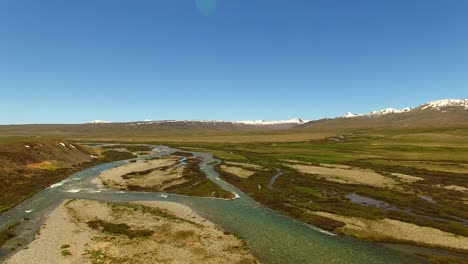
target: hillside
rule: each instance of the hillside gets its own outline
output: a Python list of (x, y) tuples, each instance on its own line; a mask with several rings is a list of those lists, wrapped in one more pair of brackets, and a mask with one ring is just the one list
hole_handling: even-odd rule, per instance
[(48, 140), (27, 140), (29, 141), (3, 142), (0, 146), (0, 186), (0, 212), (5, 210), (28, 197), (32, 194), (57, 182), (63, 179), (86, 163), (93, 159), (89, 152), (78, 145), (72, 144), (66, 141)]
[(162, 121), (119, 122), (114, 123), (96, 120), (90, 123), (82, 124), (38, 124), (16, 125), (4, 125), (0, 126), (0, 135), (6, 136), (21, 135), (29, 136), (32, 135), (53, 135), (60, 136), (81, 135), (85, 134), (90, 135), (149, 135), (158, 134), (187, 133), (226, 132), (245, 132), (266, 131), (286, 129), (305, 123), (299, 119), (292, 119), (283, 121), (262, 121), (264, 120), (228, 122), (230, 121), (176, 121), (172, 120)]
[(459, 100), (454, 99), (450, 100), (442, 100), (430, 102), (421, 105), (414, 108), (407, 108), (400, 110), (391, 108), (375, 111), (365, 114), (359, 115), (353, 114), (349, 112), (341, 117), (330, 119), (323, 119), (309, 122), (303, 125), (297, 127), (298, 129), (315, 130), (336, 130), (359, 129), (365, 129), (382, 128), (391, 129), (414, 128), (452, 127), (459, 127), (468, 126), (468, 100)]
[(333, 136), (339, 133), (365, 129), (424, 129), (462, 127), (468, 127), (468, 99), (446, 99), (426, 103), (413, 108), (396, 109), (390, 108), (374, 111), (364, 114), (354, 114), (350, 112), (340, 117), (323, 119), (307, 122), (298, 118), (280, 121), (265, 121), (261, 120), (247, 121), (180, 121), (170, 120), (154, 121), (148, 120), (136, 122), (109, 122), (97, 120), (86, 124), (38, 124), (16, 125), (0, 125), (0, 136), (49, 136), (89, 141), (97, 140), (146, 142), (150, 141), (169, 142), (179, 141), (190, 142), (276, 142), (313, 140)]
[(0, 213), (10, 208), (20, 202), (26, 199), (35, 193), (63, 180), (73, 173), (88, 167), (102, 163), (131, 158), (135, 157), (131, 150), (123, 151), (115, 151), (111, 149), (97, 149), (85, 148), (77, 144), (69, 142), (65, 140), (51, 139), (33, 139), (12, 138), (8, 139), (0, 139)]

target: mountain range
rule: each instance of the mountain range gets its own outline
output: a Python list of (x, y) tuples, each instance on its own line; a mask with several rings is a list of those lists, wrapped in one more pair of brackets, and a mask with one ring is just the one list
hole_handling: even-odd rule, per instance
[(222, 131), (227, 132), (234, 131), (262, 131), (295, 129), (311, 131), (362, 129), (385, 128), (415, 128), (468, 126), (468, 99), (444, 99), (423, 104), (413, 108), (396, 109), (390, 108), (374, 111), (364, 114), (354, 114), (350, 112), (342, 116), (311, 121), (294, 118), (289, 120), (271, 121), (260, 120), (242, 121), (198, 120), (162, 120), (158, 121), (148, 120), (133, 122), (112, 122), (97, 120), (84, 124), (40, 124), (18, 125), (0, 125), (0, 135), (28, 135), (41, 134), (56, 135), (67, 134), (71, 135), (82, 134), (103, 134), (107, 135), (126, 134), (154, 134), (163, 133), (167, 134), (174, 133), (211, 132)]
[[(302, 124), (308, 122), (299, 118), (293, 118), (288, 120), (269, 121), (263, 120), (252, 120), (236, 121), (214, 120), (156, 120), (151, 120), (147, 119), (143, 121), (131, 122), (127, 122), (128, 124), (141, 125), (148, 125), (158, 123), (168, 123), (185, 122), (189, 122), (194, 123), (192, 122), (209, 123), (230, 123), (234, 124), (253, 125), (297, 125)], [(95, 120), (88, 123), (89, 124), (102, 124), (117, 123), (115, 122), (99, 120)]]
[[(422, 127), (463, 125), (468, 123), (468, 99), (444, 99), (442, 100), (432, 101), (412, 108), (408, 107), (402, 109), (388, 108), (377, 110), (364, 114), (356, 114), (349, 112), (339, 117), (333, 118), (327, 118), (316, 120), (303, 120), (299, 118), (295, 118), (287, 120), (273, 121), (258, 120), (244, 121), (203, 120), (186, 120), (182, 121), (172, 120), (153, 121), (149, 120), (127, 123), (127, 126), (142, 125), (178, 123), (208, 125), (227, 126), (247, 129), (255, 127), (262, 129), (285, 129), (295, 127), (305, 127), (321, 129), (344, 128), (364, 128), (387, 127)], [(104, 124), (109, 122), (96, 120), (90, 124)]]
[(324, 130), (329, 129), (352, 129), (375, 128), (413, 128), (436, 127), (468, 126), (468, 99), (442, 99), (444, 100), (431, 101), (413, 108), (396, 109), (392, 108), (388, 108), (370, 112), (366, 114), (354, 114), (350, 112), (340, 117), (334, 118), (329, 118), (312, 121), (300, 126), (303, 128)]
[(468, 110), (468, 99), (444, 99), (442, 100), (432, 101), (419, 106), (414, 108), (410, 108), (408, 107), (400, 110), (393, 108), (388, 108), (370, 112), (366, 114), (353, 114), (351, 111), (340, 117), (348, 118), (352, 117), (365, 116), (371, 117), (372, 116), (380, 116), (390, 114), (397, 114), (411, 111), (419, 108), (423, 110), (428, 110), (430, 109), (435, 110), (439, 110), (450, 107), (462, 107)]

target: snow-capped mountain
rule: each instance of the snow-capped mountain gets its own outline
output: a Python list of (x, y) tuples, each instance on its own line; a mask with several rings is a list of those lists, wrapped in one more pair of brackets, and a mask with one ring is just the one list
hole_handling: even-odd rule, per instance
[[(349, 112), (335, 119), (348, 119), (359, 120), (357, 119), (375, 120), (379, 122), (384, 122), (384, 120), (378, 121), (385, 117), (385, 120), (394, 119), (412, 118), (411, 122), (420, 123), (422, 122), (421, 118), (428, 122), (436, 120), (435, 114), (438, 113), (442, 116), (437, 116), (441, 121), (446, 123), (450, 121), (453, 123), (458, 122), (466, 116), (466, 110), (468, 110), (468, 99), (444, 99), (442, 100), (432, 101), (413, 108), (405, 108), (401, 109), (389, 108), (373, 111), (363, 114), (356, 114)], [(245, 129), (254, 128), (276, 129), (289, 128), (304, 125), (311, 120), (303, 120), (299, 118), (294, 118), (287, 120), (275, 120), (271, 121), (263, 120), (247, 120), (237, 121), (215, 120), (157, 120), (145, 119), (144, 121), (130, 122), (122, 122), (123, 125), (131, 127), (132, 126), (157, 126), (170, 125), (173, 127), (199, 127), (208, 128), (212, 127), (217, 129), (222, 128), (240, 129), (243, 125)], [(107, 124), (112, 122), (100, 120), (95, 120), (87, 124)], [(446, 114), (450, 113), (451, 118)], [(315, 121), (310, 123), (316, 123)]]
[[(299, 118), (294, 118), (287, 120), (270, 121), (260, 120), (250, 120), (236, 121), (214, 120), (164, 120), (154, 121), (149, 119), (145, 119), (144, 121), (131, 122), (127, 122), (127, 126), (138, 125), (148, 125), (158, 123), (175, 123), (179, 122), (192, 123), (207, 123), (214, 124), (221, 123), (219, 124), (228, 123), (232, 124), (255, 125), (299, 125), (308, 122), (303, 120)], [(87, 124), (104, 124), (111, 123), (113, 122), (98, 120), (91, 121)]]
[(408, 112), (415, 110), (440, 110), (444, 108), (451, 107), (463, 107), (464, 109), (468, 109), (468, 99), (444, 99), (442, 100), (432, 101), (413, 108), (407, 108), (401, 109), (389, 108), (373, 111), (366, 114), (353, 114), (351, 111), (341, 116), (341, 118), (367, 117), (377, 117), (392, 114), (398, 114)]
[(348, 112), (340, 117), (345, 118), (350, 118), (358, 116), (361, 116), (358, 114), (353, 114), (352, 112)]
[[(65, 133), (106, 133), (113, 134), (126, 133), (148, 135), (152, 135), (156, 133), (169, 134), (179, 131), (213, 132), (228, 131), (262, 131), (287, 129), (327, 131), (351, 131), (357, 129), (391, 129), (414, 128), (443, 128), (468, 127), (468, 99), (443, 99), (422, 104), (416, 107), (403, 109), (387, 108), (362, 114), (356, 114), (349, 112), (340, 117), (323, 119), (310, 121), (297, 118), (286, 120), (267, 121), (263, 120), (228, 121), (222, 120), (159, 120), (141, 119), (144, 121), (124, 122), (113, 122), (98, 120), (83, 124), (47, 124), (27, 125), (43, 133), (61, 131)], [(3, 126), (6, 132), (16, 131), (16, 126)]]
[(468, 127), (468, 99), (443, 99), (422, 104), (416, 107), (400, 109), (390, 108), (374, 111), (364, 114), (354, 114), (349, 112), (340, 117), (334, 118), (327, 118), (310, 122), (299, 127), (303, 129), (313, 129), (330, 131), (334, 129), (342, 130), (357, 129), (368, 129), (381, 128), (390, 129), (413, 128), (455, 127)]
[(365, 114), (368, 116), (380, 116), (390, 114), (396, 114), (410, 111), (412, 109), (410, 108), (406, 108), (399, 110), (400, 109), (391, 108), (388, 108), (380, 110), (369, 112), (371, 113)]
[(96, 120), (89, 122), (89, 124), (101, 124), (112, 123), (110, 121)]
[(422, 110), (427, 109), (431, 109), (440, 110), (441, 108), (452, 107), (463, 107), (468, 110), (468, 99), (444, 99), (442, 100), (432, 101), (424, 104), (420, 106)]
[(275, 121), (255, 120), (237, 121), (233, 121), (233, 123), (251, 125), (269, 125), (288, 124), (302, 124), (306, 122), (308, 122), (298, 118), (292, 118), (294, 119), (284, 120)]
[(399, 109), (391, 108), (385, 108), (387, 109), (375, 110), (377, 111), (372, 111), (366, 114), (353, 114), (352, 112), (348, 112), (340, 117), (344, 118), (350, 118), (363, 116), (372, 117), (381, 116), (391, 114), (396, 114), (410, 111), (412, 109), (410, 108)]
[(145, 119), (144, 121), (124, 122), (112, 122), (100, 120), (95, 120), (91, 122), (87, 123), (92, 125), (105, 124), (110, 124), (116, 125), (120, 124), (127, 127), (132, 127), (136, 126), (141, 127), (147, 127), (157, 125), (169, 125), (182, 127), (186, 126), (190, 126), (217, 127), (227, 127), (232, 126), (240, 128), (239, 127), (243, 126), (247, 128), (249, 127), (253, 128), (254, 127), (265, 127), (266, 129), (275, 128), (288, 128), (300, 125), (309, 122), (296, 117), (291, 119), (285, 120), (265, 121), (267, 120), (249, 120), (237, 121), (215, 120), (155, 120)]

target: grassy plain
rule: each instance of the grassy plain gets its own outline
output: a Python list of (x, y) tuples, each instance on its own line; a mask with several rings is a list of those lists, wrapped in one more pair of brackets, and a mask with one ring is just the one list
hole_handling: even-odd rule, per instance
[[(253, 175), (244, 179), (217, 168), (224, 179), (237, 186), (255, 199), (272, 208), (302, 221), (316, 225), (328, 230), (346, 233), (345, 222), (318, 216), (309, 212), (325, 212), (342, 216), (357, 217), (374, 220), (391, 219), (437, 229), (468, 237), (468, 212), (466, 208), (468, 201), (468, 193), (461, 188), (459, 192), (445, 187), (449, 186), (468, 187), (468, 128), (435, 129), (374, 130), (352, 132), (346, 131), (333, 136), (315, 140), (278, 142), (257, 142), (225, 143), (201, 142), (193, 143), (185, 142), (181, 143), (165, 142), (166, 144), (196, 151), (208, 150), (225, 162), (240, 162), (262, 166), (265, 170), (259, 170)], [(352, 168), (371, 170), (396, 183), (393, 187), (378, 187), (355, 183), (345, 184), (327, 180), (312, 173), (305, 173), (291, 168), (291, 164), (300, 164), (306, 166), (320, 166), (324, 164), (346, 165)], [(384, 208), (370, 204), (352, 202), (348, 197), (351, 193), (385, 203), (388, 207)], [(278, 168), (284, 173), (276, 179), (272, 189), (267, 188), (272, 176), (276, 173)], [(397, 175), (402, 174), (423, 179), (416, 181), (408, 181)], [(369, 235), (360, 238), (374, 239)]]
[[(282, 213), (307, 223), (340, 233), (349, 233), (343, 217), (356, 218), (379, 221), (389, 219), (413, 224), (463, 236), (468, 236), (468, 194), (464, 188), (468, 188), (468, 127), (455, 127), (450, 128), (401, 129), (387, 130), (347, 130), (319, 132), (294, 129), (285, 131), (216, 133), (183, 133), (128, 136), (82, 135), (74, 139), (85, 142), (90, 141), (163, 144), (186, 150), (210, 152), (223, 161), (221, 165), (235, 166), (256, 172), (251, 176), (245, 179), (217, 168), (223, 178), (233, 184), (258, 201)], [(292, 163), (307, 166), (316, 166), (345, 165), (354, 168), (370, 170), (395, 182), (394, 186), (380, 187), (354, 183), (342, 183), (328, 180), (313, 173), (305, 173), (291, 167)], [(353, 201), (349, 198), (350, 194), (372, 199), (387, 206), (380, 206)], [(268, 187), (272, 176), (276, 174), (278, 169), (284, 173), (276, 179), (271, 189)], [(374, 240), (379, 236), (358, 234), (360, 238)], [(340, 216), (332, 219), (326, 214)], [(257, 170), (248, 164), (262, 167)], [(386, 237), (386, 241), (399, 241)], [(401, 174), (408, 175), (407, 180)], [(313, 212), (325, 212), (319, 214)]]

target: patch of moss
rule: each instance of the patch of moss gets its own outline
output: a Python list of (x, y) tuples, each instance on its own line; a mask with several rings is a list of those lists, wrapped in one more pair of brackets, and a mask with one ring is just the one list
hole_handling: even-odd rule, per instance
[(104, 156), (103, 157), (101, 160), (104, 162), (109, 162), (117, 160), (122, 160), (135, 158), (137, 157), (133, 154), (129, 152), (118, 151), (114, 150), (108, 150), (103, 152), (100, 154)]
[(86, 255), (91, 263), (94, 264), (104, 264), (110, 258), (101, 250), (87, 250), (84, 255)]
[(87, 223), (90, 228), (97, 230), (101, 230), (101, 231), (109, 234), (120, 235), (124, 235), (131, 239), (139, 237), (146, 237), (151, 236), (154, 232), (151, 230), (135, 229), (137, 230), (131, 229), (130, 225), (124, 224), (116, 224), (108, 222), (101, 220), (93, 220), (88, 222)]
[(74, 201), (78, 199), (74, 198), (73, 199), (69, 199), (64, 205), (65, 206), (67, 206)]
[(62, 250), (61, 253), (63, 256), (70, 256), (73, 254), (68, 250)]
[(158, 208), (145, 206), (137, 204), (123, 203), (108, 203), (108, 205), (112, 207), (113, 212), (118, 212), (119, 210), (126, 209), (134, 211), (137, 211), (155, 216), (159, 218), (163, 218), (169, 220), (189, 223), (196, 226), (201, 227), (201, 225), (191, 221), (180, 218), (163, 210)]

